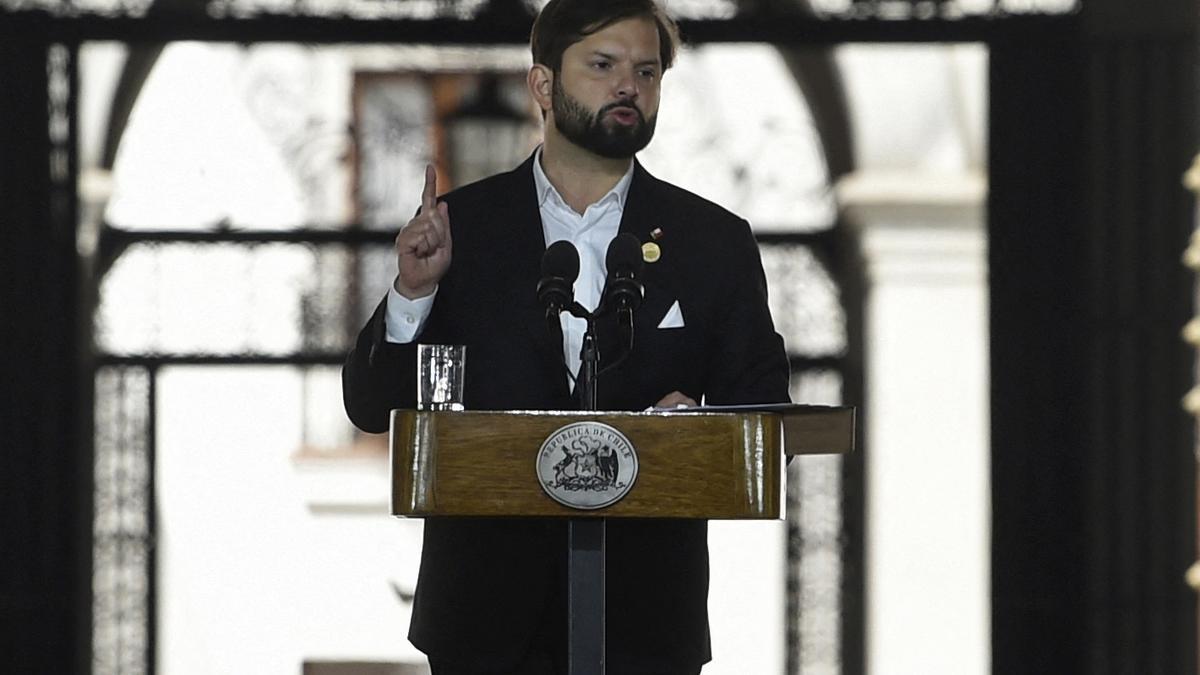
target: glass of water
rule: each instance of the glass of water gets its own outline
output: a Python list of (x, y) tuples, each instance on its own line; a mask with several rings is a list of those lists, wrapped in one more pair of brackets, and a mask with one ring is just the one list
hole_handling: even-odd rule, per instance
[(430, 411), (464, 410), (463, 397), (466, 349), (465, 345), (449, 345), (419, 344), (417, 350), (418, 370), (417, 393), (417, 409)]

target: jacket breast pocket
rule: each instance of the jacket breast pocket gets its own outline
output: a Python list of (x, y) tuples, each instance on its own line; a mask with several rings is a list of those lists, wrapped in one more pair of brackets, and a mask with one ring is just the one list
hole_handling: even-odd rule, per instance
[(638, 389), (651, 399), (647, 405), (655, 403), (663, 396), (673, 391), (679, 391), (695, 396), (699, 396), (709, 366), (705, 358), (702, 331), (697, 327), (685, 326), (644, 328), (635, 338), (634, 352), (637, 356), (633, 361), (630, 375), (639, 381)]

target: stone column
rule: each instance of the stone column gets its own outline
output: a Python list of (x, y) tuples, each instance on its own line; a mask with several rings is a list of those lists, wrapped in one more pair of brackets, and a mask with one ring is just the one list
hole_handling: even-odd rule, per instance
[(979, 174), (932, 175), (861, 173), (843, 179), (837, 188), (848, 222), (858, 228), (867, 285), (864, 301), (866, 397), (862, 404), (865, 428), (866, 560), (866, 660), (869, 673), (990, 673), (990, 509), (989, 476), (987, 274), (984, 219), (985, 179)]

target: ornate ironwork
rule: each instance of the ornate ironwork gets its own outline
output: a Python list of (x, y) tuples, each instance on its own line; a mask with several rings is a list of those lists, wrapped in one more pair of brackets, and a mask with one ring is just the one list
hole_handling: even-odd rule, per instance
[(0, 0), (0, 11), (13, 13), (30, 12), (44, 12), (60, 17), (96, 16), (107, 17), (122, 16), (137, 17), (144, 16), (149, 8), (154, 4), (154, 0)]
[(98, 675), (135, 675), (151, 672), (153, 536), (153, 487), (152, 418), (153, 374), (145, 368), (102, 367), (95, 376), (95, 492), (93, 578), (93, 674)]
[(804, 0), (815, 16), (822, 18), (841, 19), (876, 19), (899, 21), (957, 20), (970, 17), (999, 18), (1012, 15), (1031, 14), (1067, 14), (1077, 11), (1080, 6), (1080, 0)]
[[(788, 547), (786, 579), (787, 593), (787, 637), (786, 672), (790, 675), (838, 675), (843, 672), (842, 631), (844, 609), (843, 588), (845, 567), (843, 497), (843, 458), (835, 456), (810, 456), (791, 463), (788, 468), (787, 495), (787, 511)], [(793, 375), (792, 396), (794, 400), (822, 404), (841, 404), (843, 375), (837, 370), (811, 369)]]
[(784, 338), (789, 350), (795, 355), (805, 357), (842, 356), (847, 348), (845, 312), (836, 282), (807, 245), (765, 244), (760, 246), (765, 271), (767, 275), (770, 302), (777, 330)]
[(360, 76), (356, 84), (357, 144), (359, 155), (357, 166), (358, 175), (356, 198), (365, 226), (369, 228), (394, 228), (395, 223), (404, 223), (413, 215), (414, 205), (419, 203), (419, 191), (423, 181), (425, 165), (434, 158), (434, 146), (428, 130), (435, 122), (432, 96), (425, 83), (414, 77)]
[(105, 353), (125, 355), (222, 355), (255, 354), (281, 357), (304, 353), (343, 353), (349, 349), (353, 325), (365, 320), (367, 309), (385, 293), (390, 274), (358, 279), (357, 285), (372, 302), (348, 303), (359, 253), (341, 245), (289, 244), (253, 244), (135, 244), (118, 259), (101, 283), (101, 299), (95, 318), (96, 343)]
[[(366, 21), (377, 20), (452, 20), (463, 21), (510, 16), (518, 20), (533, 16), (547, 0), (374, 0), (204, 0), (188, 3), (174, 3), (170, 9), (162, 10), (154, 0), (0, 0), (0, 10), (10, 12), (46, 12), (59, 17), (97, 16), (138, 18), (164, 11), (187, 15), (199, 20), (275, 16), (335, 17)], [(820, 19), (847, 20), (876, 19), (894, 21), (956, 20), (970, 17), (998, 18), (1014, 15), (1038, 14), (1055, 15), (1079, 11), (1080, 0), (776, 0), (665, 0), (664, 4), (673, 15), (681, 20), (725, 20), (750, 16), (801, 15)]]

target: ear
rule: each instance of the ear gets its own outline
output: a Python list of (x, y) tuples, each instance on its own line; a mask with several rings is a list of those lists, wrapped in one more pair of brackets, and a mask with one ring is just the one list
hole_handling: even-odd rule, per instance
[(554, 73), (546, 65), (534, 64), (527, 75), (527, 86), (533, 99), (544, 113), (548, 112), (552, 106), (552, 94)]

